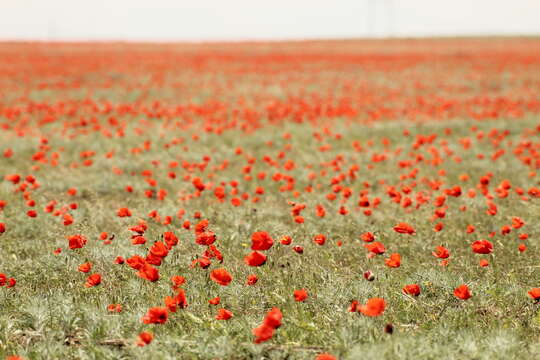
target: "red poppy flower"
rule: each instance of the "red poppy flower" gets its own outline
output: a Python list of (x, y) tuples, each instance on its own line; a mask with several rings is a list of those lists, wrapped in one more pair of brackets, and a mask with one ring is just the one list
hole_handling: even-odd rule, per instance
[(373, 317), (382, 315), (385, 309), (386, 305), (384, 299), (380, 298), (372, 298), (367, 301), (366, 305), (361, 305), (358, 307), (360, 312), (365, 315)]
[(293, 294), (294, 294), (295, 301), (299, 302), (303, 302), (308, 298), (308, 294), (306, 290), (304, 289), (300, 289), (302, 290), (295, 290)]
[(207, 246), (213, 244), (216, 240), (216, 234), (210, 231), (206, 231), (204, 232), (197, 233), (196, 238), (196, 243), (200, 245), (204, 245)]
[(413, 235), (416, 233), (414, 228), (410, 225), (406, 223), (402, 222), (398, 224), (393, 228), (395, 232), (406, 234)]
[(85, 282), (85, 287), (91, 287), (99, 285), (101, 282), (101, 275), (97, 273), (95, 274), (93, 274), (88, 277), (86, 283)]
[(326, 241), (326, 237), (322, 234), (319, 234), (314, 237), (313, 241), (319, 245), (324, 245)]
[(176, 288), (177, 293), (174, 298), (175, 301), (179, 308), (180, 307), (182, 309), (189, 307), (188, 306), (187, 298), (185, 292), (182, 288), (178, 288), (177, 290)]
[(286, 235), (281, 238), (280, 243), (284, 245), (290, 245), (292, 242), (292, 237)]
[(120, 304), (110, 304), (107, 306), (107, 310), (110, 312), (114, 312), (119, 313), (122, 311), (122, 305)]
[(463, 284), (464, 285), (461, 285), (454, 290), (454, 295), (458, 298), (463, 300), (467, 300), (468, 299), (472, 296), (469, 289), (467, 285)]
[(146, 262), (145, 259), (138, 255), (134, 255), (126, 260), (127, 264), (132, 268), (136, 270), (138, 270), (142, 269)]
[(386, 265), (390, 267), (395, 268), (400, 267), (401, 261), (401, 259), (400, 254), (396, 253), (394, 253), (390, 255), (390, 258), (386, 259), (385, 260)]
[(63, 219), (63, 224), (64, 226), (68, 226), (71, 225), (74, 221), (73, 217), (69, 214), (64, 214)]
[(254, 250), (267, 250), (271, 248), (273, 244), (273, 240), (267, 232), (263, 231), (259, 231), (252, 234), (252, 244), (251, 249)]
[(363, 241), (366, 242), (372, 242), (376, 239), (375, 238), (374, 234), (370, 232), (365, 232), (367, 233), (364, 233), (360, 236)]
[(166, 257), (168, 254), (168, 250), (166, 246), (162, 242), (158, 241), (154, 243), (150, 249), (150, 254), (160, 258)]
[(512, 220), (512, 227), (516, 229), (521, 228), (525, 223), (521, 218), (517, 217), (513, 217)]
[(283, 315), (279, 308), (273, 307), (267, 314), (264, 320), (264, 324), (265, 324), (274, 328), (278, 328), (281, 326), (282, 320)]
[(164, 300), (165, 305), (169, 312), (176, 312), (177, 308), (177, 304), (175, 299), (173, 297), (169, 296), (166, 296)]
[(69, 248), (73, 250), (75, 249), (82, 248), (87, 243), (87, 239), (82, 235), (76, 234), (78, 235), (73, 235), (68, 237), (69, 244)]
[(185, 278), (182, 276), (176, 275), (171, 278), (172, 284), (173, 282), (173, 287), (177, 287), (176, 288), (184, 284), (185, 282)]
[(480, 240), (472, 243), (471, 245), (473, 252), (477, 253), (478, 254), (488, 254), (492, 252), (493, 248), (493, 247), (492, 243), (487, 240)]
[(528, 294), (533, 300), (538, 301), (540, 300), (540, 288), (532, 288), (529, 292), (528, 290)]
[(218, 309), (218, 313), (215, 318), (218, 320), (228, 320), (233, 317), (233, 313), (227, 309), (221, 308), (222, 309)]
[(178, 237), (172, 232), (165, 232), (163, 235), (163, 239), (164, 239), (167, 246), (170, 249), (178, 244)]
[(373, 272), (370, 270), (368, 270), (363, 273), (364, 280), (365, 278), (367, 281), (371, 281), (375, 280), (375, 276)]
[(210, 275), (211, 280), (212, 280), (220, 285), (225, 286), (229, 285), (229, 284), (232, 280), (232, 276), (229, 274), (227, 270), (223, 268), (219, 268), (212, 271)]
[(117, 212), (117, 216), (120, 217), (131, 217), (132, 215), (131, 211), (127, 208), (120, 208)]
[(485, 267), (489, 266), (489, 262), (485, 259), (481, 259), (479, 262), (479, 266), (481, 267)]
[(248, 276), (246, 284), (249, 285), (255, 285), (257, 283), (258, 279), (258, 277), (254, 274), (252, 274)]
[(256, 343), (260, 343), (269, 340), (274, 335), (275, 329), (281, 326), (282, 315), (281, 311), (277, 308), (273, 308), (272, 310), (268, 312), (264, 320), (262, 325), (252, 330), (253, 333), (256, 337), (254, 341)]
[(209, 300), (208, 302), (212, 305), (218, 305), (220, 302), (220, 297), (216, 297), (214, 298)]
[(208, 258), (204, 257), (200, 258), (199, 258), (192, 261), (191, 266), (192, 268), (197, 266), (198, 264), (201, 268), (205, 269), (207, 268), (211, 265), (211, 261)]
[(142, 319), (141, 319), (143, 323), (148, 324), (163, 324), (167, 321), (168, 317), (168, 312), (167, 308), (163, 307), (154, 307), (149, 309)]
[(437, 246), (436, 249), (436, 251), (432, 252), (433, 256), (438, 257), (436, 258), (447, 259), (450, 255), (450, 253), (447, 248), (446, 248), (442, 246)]
[(404, 294), (406, 294), (414, 296), (419, 296), (421, 292), (421, 289), (419, 285), (417, 284), (410, 284), (405, 286), (404, 286), (402, 290)]
[(336, 360), (338, 359), (334, 356), (330, 354), (326, 353), (321, 353), (316, 356), (315, 360)]
[(93, 265), (89, 262), (79, 265), (78, 269), (80, 272), (87, 273), (91, 270), (92, 266)]
[(0, 234), (4, 233), (6, 230), (6, 225), (4, 223), (0, 223)]
[(265, 264), (267, 257), (262, 253), (258, 251), (253, 251), (253, 252), (246, 256), (245, 255), (244, 261), (247, 265), (256, 267), (257, 266), (261, 266)]
[(136, 343), (138, 347), (139, 345), (140, 347), (145, 346), (151, 343), (153, 339), (153, 335), (151, 333), (147, 332), (142, 332), (138, 335)]
[(374, 242), (366, 244), (363, 246), (370, 252), (376, 254), (382, 254), (385, 252), (385, 248), (383, 244), (379, 242)]
[(155, 268), (149, 264), (145, 263), (144, 264), (139, 270), (137, 273), (137, 276), (152, 282), (159, 280), (159, 271)]
[(256, 337), (254, 341), (254, 343), (258, 344), (267, 341), (272, 338), (275, 331), (275, 328), (274, 328), (263, 323), (263, 324), (253, 329), (252, 332)]

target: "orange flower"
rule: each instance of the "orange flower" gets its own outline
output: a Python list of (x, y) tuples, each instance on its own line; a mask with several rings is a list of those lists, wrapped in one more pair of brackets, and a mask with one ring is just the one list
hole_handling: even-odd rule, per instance
[(392, 268), (395, 268), (400, 267), (401, 259), (400, 254), (396, 253), (394, 253), (390, 255), (390, 258), (386, 259), (385, 260), (386, 265)]
[(131, 217), (132, 215), (131, 211), (127, 208), (123, 207), (125, 208), (120, 208), (117, 212), (117, 216), (120, 217)]
[(110, 312), (115, 312), (120, 313), (122, 310), (122, 305), (120, 304), (110, 304), (107, 306), (107, 310)]
[(79, 265), (78, 269), (80, 272), (87, 273), (91, 270), (92, 266), (93, 265), (89, 262)]
[(211, 280), (212, 280), (220, 285), (225, 286), (230, 285), (228, 284), (232, 281), (232, 277), (225, 268), (220, 268), (220, 269), (216, 269), (211, 272), (210, 276)]
[(385, 309), (386, 305), (384, 299), (380, 298), (372, 298), (367, 301), (366, 305), (360, 305), (358, 308), (361, 313), (367, 316), (369, 316), (373, 317), (382, 315)]
[(532, 288), (529, 292), (528, 290), (528, 294), (533, 300), (538, 301), (540, 300), (540, 288)]
[(173, 297), (169, 296), (167, 296), (166, 298), (165, 296), (164, 302), (167, 309), (171, 312), (176, 312), (177, 310), (177, 305), (176, 301)]
[(479, 266), (481, 267), (485, 267), (489, 266), (489, 262), (485, 259), (481, 259), (479, 262)]
[(321, 353), (316, 356), (315, 360), (337, 360), (337, 358), (330, 354), (326, 353)]
[(463, 284), (464, 285), (461, 285), (454, 290), (454, 295), (458, 298), (463, 300), (467, 300), (468, 299), (472, 296), (467, 285)]

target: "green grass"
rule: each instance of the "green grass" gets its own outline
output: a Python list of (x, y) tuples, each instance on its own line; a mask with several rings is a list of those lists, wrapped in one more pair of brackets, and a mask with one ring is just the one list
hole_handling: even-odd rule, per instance
[[(468, 198), (466, 194), (486, 172), (493, 172), (491, 190), (505, 178), (515, 187), (538, 186), (538, 177), (528, 177), (529, 170), (511, 153), (527, 129), (535, 128), (537, 119), (522, 120), (475, 123), (486, 134), (494, 128), (511, 132), (501, 144), (507, 153), (494, 162), (489, 157), (495, 150), (489, 138), (476, 140), (467, 121), (409, 126), (411, 137), (402, 136), (403, 123), (391, 122), (363, 127), (338, 125), (332, 130), (343, 134), (342, 140), (327, 137), (319, 144), (311, 135), (318, 129), (292, 124), (239, 138), (238, 133), (202, 134), (200, 141), (193, 141), (189, 133), (160, 135), (156, 130), (137, 137), (129, 126), (125, 139), (108, 139), (94, 133), (74, 140), (52, 135), (49, 139), (53, 151), (63, 147), (58, 166), (42, 165), (40, 171), (33, 171), (31, 157), (38, 147), (36, 139), (0, 136), (1, 149), (12, 148), (16, 154), (10, 159), (0, 157), (1, 174), (33, 174), (42, 186), (32, 194), (40, 216), (28, 219), (24, 202), (8, 181), (0, 181), (0, 199), (9, 202), (0, 218), (9, 228), (0, 238), (0, 272), (18, 279), (15, 288), (0, 288), (0, 358), (14, 353), (30, 359), (52, 358), (81, 359), (101, 358), (196, 359), (305, 359), (326, 351), (342, 359), (532, 359), (540, 355), (540, 307), (527, 296), (528, 289), (539, 286), (540, 200), (523, 201), (512, 191), (507, 199), (495, 199), (499, 214), (487, 217), (484, 197)], [(410, 151), (431, 158), (430, 144), (412, 151), (415, 134), (439, 134), (434, 143), (444, 161), (438, 168), (422, 162), (415, 165), (419, 170), (412, 199), (417, 191), (439, 195), (421, 182), (423, 178), (444, 180), (441, 189), (461, 184), (464, 194), (458, 198), (449, 198), (444, 230), (436, 234), (430, 219), (435, 206), (427, 204), (414, 211), (406, 211), (390, 201), (378, 179), (395, 186), (412, 183), (413, 178), (399, 182), (399, 174), (409, 173), (412, 168), (400, 169), (396, 162), (409, 159)], [(246, 202), (240, 207), (218, 202), (210, 190), (189, 201), (179, 202), (178, 193), (193, 193), (192, 183), (181, 180), (187, 172), (178, 166), (175, 181), (166, 177), (170, 160), (200, 162), (205, 154), (213, 157), (205, 172), (193, 172), (207, 182), (213, 166), (229, 160), (229, 168), (215, 173), (214, 182), (239, 180), (241, 192), (251, 193), (261, 184), (266, 192), (258, 203)], [(189, 268), (191, 261), (205, 250), (194, 242), (193, 232), (180, 228), (183, 220), (164, 227), (145, 216), (152, 210), (173, 217), (180, 207), (186, 210), (185, 218), (195, 223), (193, 212), (200, 211), (218, 237), (216, 244), (225, 257), (223, 265), (215, 263), (210, 268), (225, 267), (235, 278), (229, 286), (222, 287), (209, 280), (207, 270)], [(131, 246), (129, 229), (140, 217), (148, 220), (147, 240), (150, 244), (165, 231), (174, 231), (181, 239), (160, 268), (161, 280), (154, 284), (139, 278), (129, 266), (113, 264), (116, 256), (144, 255), (148, 248)], [(172, 294), (169, 277), (183, 275), (189, 306), (171, 315), (165, 325), (144, 325), (140, 320), (149, 307), (162, 306), (164, 297)], [(350, 212), (346, 217), (337, 214), (340, 204), (326, 200), (331, 177), (347, 171), (353, 163), (361, 166), (356, 182), (344, 181), (355, 192), (346, 205)], [(296, 168), (288, 173), (295, 177), (299, 197), (279, 190), (280, 185), (269, 178), (284, 169), (270, 168), (261, 160), (266, 154), (273, 158), (289, 144), (293, 145), (284, 158), (296, 161)], [(276, 239), (265, 266), (250, 269), (242, 260), (249, 252), (251, 233), (265, 229)], [(250, 330), (259, 325), (268, 310), (275, 306), (283, 311), (283, 324), (271, 341), (256, 345)], [(382, 316), (373, 319), (347, 310), (352, 298), (364, 303), (370, 297), (384, 297), (388, 307)], [(64, 228), (59, 218), (43, 213), (42, 208), (53, 198), (60, 206), (76, 201), (80, 207), (72, 212), (76, 223)], [(369, 218), (355, 207), (364, 180), (372, 184), (370, 198), (377, 196), (383, 201)], [(151, 168), (159, 186), (169, 192), (164, 201), (144, 198), (142, 191), (148, 187), (139, 172)], [(358, 235), (371, 230), (388, 249), (385, 254), (369, 260)], [(251, 173), (267, 172), (266, 180), (243, 181), (244, 157), (233, 155), (237, 146), (256, 159)], [(494, 230), (494, 254), (482, 256), (471, 252), (470, 242), (484, 238)], [(102, 285), (85, 289), (86, 275), (76, 270), (86, 260), (94, 264), (92, 271), (102, 273)], [(220, 295), (223, 306), (235, 314), (230, 321), (215, 321), (216, 309), (207, 300)], [(289, 200), (306, 204), (305, 224), (296, 224), (291, 218)], [(438, 244), (451, 249), (450, 266), (441, 267), (431, 253)], [(314, 180), (323, 187), (311, 193), (304, 192), (310, 172), (327, 169), (329, 176)], [(96, 150), (93, 166), (69, 168), (83, 150)], [(90, 241), (82, 250), (68, 250), (66, 236), (83, 233)], [(524, 218), (526, 226), (501, 237), (500, 226), (510, 224), (512, 215)], [(397, 234), (391, 228), (401, 220), (414, 225), (418, 234), (412, 236)], [(384, 153), (383, 136), (391, 141), (386, 160), (368, 169), (373, 152)], [(474, 296), (465, 302), (453, 297), (453, 289), (463, 283), (468, 284)], [(416, 299), (401, 293), (402, 286), (411, 283), (421, 284), (422, 294)], [(155, 340), (145, 348), (134, 345), (140, 331), (152, 331)], [(301, 256), (277, 241), (284, 235), (293, 236), (293, 244), (305, 247)], [(401, 268), (386, 267), (383, 259), (395, 251), (402, 255)], [(345, 158), (339, 171), (320, 166), (341, 154)], [(151, 139), (153, 150), (133, 156), (129, 150)], [(305, 287), (310, 296), (305, 303), (295, 303), (292, 292)], [(527, 251), (518, 253), (518, 232), (528, 232)], [(162, 146), (178, 135), (185, 138), (185, 144), (166, 149)], [(110, 302), (123, 304), (123, 312), (112, 315), (105, 309)], [(97, 240), (101, 231), (116, 235), (110, 246)], [(328, 212), (323, 220), (314, 216), (314, 207), (321, 202)], [(116, 210), (127, 205), (135, 216), (118, 219)], [(458, 140), (466, 135), (474, 140), (471, 149), (463, 150)], [(316, 245), (311, 239), (320, 232), (329, 238), (323, 247)], [(253, 272), (260, 277), (256, 286), (245, 286), (246, 277)], [(361, 273), (369, 269), (377, 275), (374, 282), (365, 281)], [(441, 149), (440, 140), (446, 140), (454, 155), (448, 156)], [(354, 153), (351, 142), (358, 139), (366, 151)], [(488, 268), (478, 267), (480, 257), (491, 261)], [(323, 142), (332, 146), (328, 152), (316, 151)], [(394, 334), (384, 333), (385, 324), (394, 324)], [(475, 235), (464, 232), (468, 223), (476, 227)], [(65, 193), (72, 186), (79, 190), (73, 198)], [(457, 178), (465, 172), (472, 178), (464, 183)], [(137, 192), (128, 195), (123, 189), (131, 184)], [(114, 148), (115, 156), (109, 160), (103, 155)], [(122, 168), (123, 175), (113, 174), (112, 167)], [(538, 133), (526, 137), (538, 144)], [(459, 164), (451, 159), (457, 154), (464, 160)], [(64, 249), (60, 256), (52, 253), (58, 246)], [(452, 129), (452, 135), (444, 135), (444, 128)], [(160, 160), (160, 166), (153, 166), (151, 160)], [(291, 132), (289, 141), (280, 135)], [(446, 170), (446, 176), (437, 175), (440, 169)], [(482, 160), (476, 157), (480, 152), (487, 156)], [(272, 139), (273, 147), (264, 144)]]

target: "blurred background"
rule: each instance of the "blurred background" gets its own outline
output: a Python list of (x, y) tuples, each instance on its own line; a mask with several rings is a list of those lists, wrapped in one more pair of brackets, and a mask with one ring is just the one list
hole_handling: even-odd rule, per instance
[(74, 0), (19, 0), (11, 1), (1, 0), (0, 5), (0, 40), (82, 41), (86, 40), (175, 41), (256, 40), (309, 39), (373, 37), (405, 37), (503, 35), (540, 35), (540, 0), (456, 0), (450, 1), (428, 0), (292, 0), (257, 1), (253, 0), (190, 0), (94, 0), (90, 1)]

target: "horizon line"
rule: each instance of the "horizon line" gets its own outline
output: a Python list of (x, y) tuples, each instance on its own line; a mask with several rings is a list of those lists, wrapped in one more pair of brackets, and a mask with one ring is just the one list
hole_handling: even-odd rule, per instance
[(457, 39), (484, 39), (491, 38), (508, 39), (519, 38), (523, 39), (528, 38), (540, 38), (540, 33), (517, 33), (513, 34), (503, 33), (474, 33), (472, 34), (442, 34), (420, 35), (370, 36), (318, 36), (296, 37), (287, 38), (283, 37), (269, 38), (237, 38), (233, 39), (229, 38), (174, 39), (152, 38), (148, 39), (110, 38), (105, 39), (101, 38), (56, 38), (52, 39), (46, 38), (4, 38), (0, 37), (0, 43), (56, 43), (60, 44), (95, 43), (101, 43), (105, 44), (110, 43), (145, 44), (179, 44), (183, 43), (190, 44), (235, 43), (275, 43), (298, 42), (346, 41), (370, 41), (393, 40), (432, 40), (442, 39), (446, 40)]

